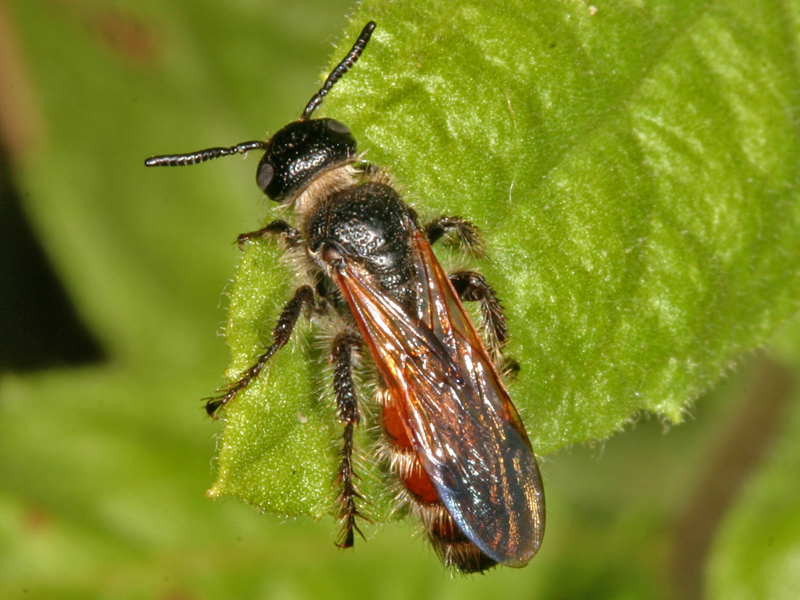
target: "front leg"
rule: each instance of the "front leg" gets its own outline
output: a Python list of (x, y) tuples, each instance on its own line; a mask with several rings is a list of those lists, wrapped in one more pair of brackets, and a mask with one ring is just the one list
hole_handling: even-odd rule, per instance
[(433, 244), (444, 237), (451, 234), (455, 236), (456, 239), (464, 250), (470, 254), (479, 255), (483, 253), (483, 243), (478, 228), (470, 222), (460, 217), (448, 216), (440, 216), (429, 223), (425, 228), (425, 233), (430, 244)]
[(208, 400), (205, 407), (208, 415), (214, 417), (219, 409), (235, 398), (238, 393), (248, 386), (251, 381), (257, 377), (266, 363), (274, 354), (278, 350), (288, 342), (298, 319), (305, 308), (313, 305), (314, 295), (311, 287), (306, 285), (297, 289), (291, 300), (284, 305), (275, 327), (272, 332), (272, 342), (254, 364), (250, 368), (243, 372), (237, 380), (225, 388), (221, 394)]
[(338, 515), (341, 521), (341, 533), (337, 545), (342, 548), (351, 548), (354, 544), (354, 531), (364, 538), (356, 522), (356, 517), (365, 518), (359, 513), (356, 501), (362, 498), (355, 485), (355, 474), (353, 466), (353, 439), (354, 429), (360, 421), (358, 402), (352, 375), (353, 361), (361, 347), (361, 337), (352, 331), (344, 330), (335, 337), (329, 360), (334, 366), (334, 389), (339, 420), (344, 426), (340, 465), (338, 473), (338, 483), (342, 486), (337, 501), (339, 508)]
[(259, 230), (241, 234), (237, 237), (237, 241), (240, 251), (244, 248), (245, 242), (260, 239), (270, 238), (276, 236), (283, 238), (289, 248), (295, 247), (301, 243), (302, 239), (302, 235), (300, 231), (282, 220), (275, 220)]

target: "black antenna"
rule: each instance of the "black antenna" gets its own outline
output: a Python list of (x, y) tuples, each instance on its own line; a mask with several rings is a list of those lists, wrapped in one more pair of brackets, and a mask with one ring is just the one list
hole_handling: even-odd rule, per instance
[(248, 141), (228, 148), (220, 147), (216, 147), (185, 154), (156, 156), (146, 159), (145, 166), (149, 167), (156, 166), (181, 166), (197, 164), (221, 157), (237, 154), (245, 154), (253, 150), (267, 150), (267, 142), (261, 141)]
[(333, 69), (320, 89), (311, 99), (306, 106), (300, 119), (302, 121), (309, 119), (312, 114), (322, 101), (324, 97), (338, 80), (354, 65), (365, 48), (376, 26), (375, 21), (370, 21), (365, 25), (351, 49), (345, 58)]
[[(261, 141), (249, 141), (230, 147), (216, 147), (185, 154), (169, 155), (161, 155), (148, 158), (145, 162), (145, 166), (149, 167), (158, 166), (181, 166), (197, 164), (221, 157), (237, 154), (245, 154), (254, 150), (267, 150), (269, 142)], [(324, 97), (333, 86), (355, 63), (365, 48), (376, 26), (375, 22), (371, 21), (365, 25), (358, 38), (345, 58), (333, 69), (320, 89), (311, 99), (305, 108), (299, 120), (303, 121), (307, 120), (322, 101)]]

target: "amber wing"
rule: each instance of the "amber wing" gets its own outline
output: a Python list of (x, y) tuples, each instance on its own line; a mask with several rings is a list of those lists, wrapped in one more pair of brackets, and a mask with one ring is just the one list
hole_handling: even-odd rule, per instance
[(404, 426), (438, 495), (464, 534), (483, 552), (496, 562), (510, 566), (524, 566), (538, 550), (544, 531), (544, 498), (539, 470), (525, 430), (490, 357), (423, 233), (415, 230), (413, 242), (420, 300), (416, 314), (410, 314), (356, 265), (347, 259), (334, 278), (348, 303), (387, 388), (404, 412)]

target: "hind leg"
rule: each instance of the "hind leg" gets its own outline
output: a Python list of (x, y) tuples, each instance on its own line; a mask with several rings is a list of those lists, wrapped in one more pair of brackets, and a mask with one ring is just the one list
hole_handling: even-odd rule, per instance
[(342, 488), (336, 502), (339, 508), (338, 515), (341, 521), (341, 532), (337, 545), (342, 548), (351, 548), (354, 544), (354, 532), (364, 537), (356, 522), (356, 518), (367, 519), (358, 511), (357, 500), (362, 499), (355, 485), (356, 476), (353, 465), (354, 430), (360, 421), (358, 402), (352, 375), (354, 361), (361, 348), (361, 337), (352, 331), (344, 330), (335, 337), (329, 359), (333, 366), (334, 390), (339, 421), (344, 425), (342, 440), (341, 459), (338, 475), (338, 481)]

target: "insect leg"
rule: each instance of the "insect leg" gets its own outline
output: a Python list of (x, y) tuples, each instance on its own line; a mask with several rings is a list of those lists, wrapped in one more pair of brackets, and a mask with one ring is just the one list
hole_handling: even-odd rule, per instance
[(252, 366), (241, 374), (237, 381), (224, 388), (224, 392), (219, 395), (208, 400), (205, 407), (209, 416), (213, 417), (220, 408), (235, 398), (238, 393), (249, 385), (251, 381), (257, 377), (268, 360), (273, 356), (275, 352), (287, 343), (298, 319), (302, 313), (304, 307), (312, 305), (314, 296), (311, 287), (306, 285), (297, 289), (291, 300), (285, 304), (278, 319), (277, 323), (272, 332), (272, 342), (265, 351)]
[(279, 236), (283, 238), (289, 247), (297, 246), (302, 240), (302, 235), (299, 230), (289, 225), (286, 221), (281, 220), (277, 220), (268, 224), (264, 227), (258, 230), (246, 233), (240, 234), (236, 240), (241, 251), (244, 246), (245, 242), (260, 239), (268, 238), (274, 236)]
[(433, 244), (448, 234), (454, 234), (457, 240), (466, 252), (477, 255), (482, 254), (483, 246), (479, 231), (475, 225), (468, 221), (459, 217), (449, 216), (440, 216), (428, 224), (425, 228), (425, 233), (431, 245)]
[(459, 271), (448, 276), (456, 292), (462, 301), (475, 301), (479, 302), (484, 329), (486, 333), (486, 344), (496, 364), (500, 360), (508, 335), (508, 331), (504, 310), (492, 287), (481, 274), (470, 271)]
[(356, 501), (362, 498), (356, 488), (354, 481), (356, 477), (353, 466), (353, 430), (360, 420), (358, 402), (352, 376), (352, 365), (354, 354), (361, 349), (361, 338), (352, 331), (344, 330), (336, 336), (329, 359), (334, 364), (334, 389), (339, 420), (344, 426), (341, 461), (338, 473), (338, 480), (341, 485), (341, 491), (337, 499), (342, 530), (337, 545), (342, 548), (351, 548), (354, 544), (354, 532), (364, 537), (356, 523), (356, 517), (365, 518), (359, 513)]

